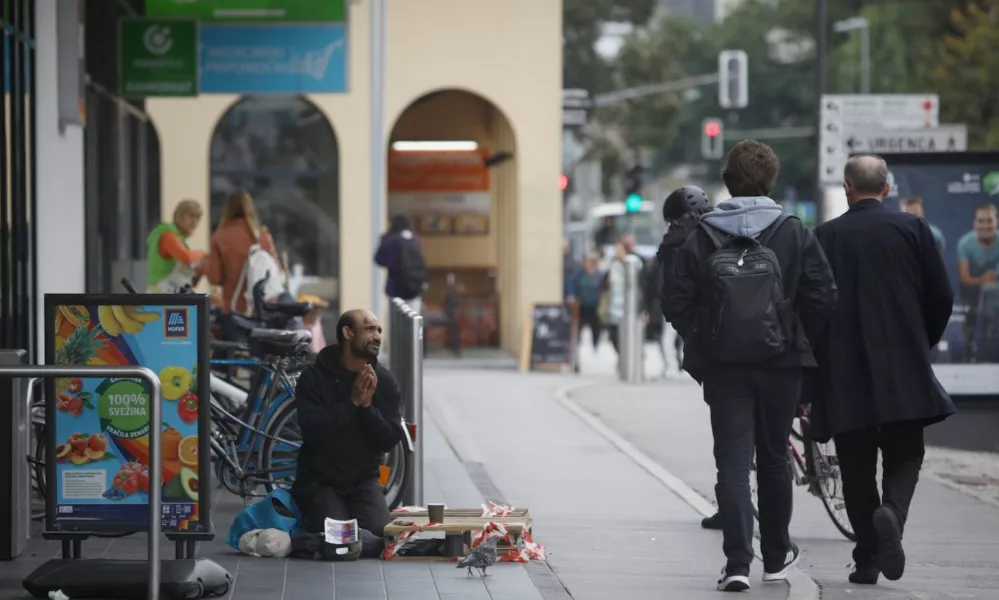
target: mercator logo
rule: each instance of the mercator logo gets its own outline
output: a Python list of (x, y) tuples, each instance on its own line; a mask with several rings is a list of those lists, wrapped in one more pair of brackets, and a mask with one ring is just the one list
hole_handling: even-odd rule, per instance
[(164, 337), (171, 339), (180, 339), (189, 337), (189, 315), (187, 307), (164, 308), (165, 321), (164, 326)]
[(146, 29), (143, 38), (144, 47), (152, 54), (157, 55), (163, 55), (171, 49), (173, 42), (170, 28), (162, 25), (152, 25)]

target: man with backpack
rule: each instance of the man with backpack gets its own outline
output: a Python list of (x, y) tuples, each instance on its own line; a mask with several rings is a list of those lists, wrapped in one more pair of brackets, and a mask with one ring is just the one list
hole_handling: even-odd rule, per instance
[(389, 231), (383, 235), (374, 259), (376, 264), (387, 269), (386, 294), (389, 298), (399, 298), (407, 302), (414, 311), (421, 312), (422, 305), (421, 296), (427, 285), (429, 277), (427, 268), (420, 244), (412, 232), (409, 218), (403, 214), (398, 214), (392, 217)]
[(799, 401), (804, 368), (816, 366), (809, 342), (822, 331), (835, 307), (837, 290), (829, 264), (813, 234), (796, 218), (787, 214), (768, 196), (776, 182), (780, 161), (769, 146), (751, 139), (737, 143), (727, 156), (721, 175), (732, 197), (702, 217), (696, 230), (685, 240), (664, 285), (663, 314), (684, 338), (683, 368), (704, 387), (705, 400), (710, 406), (717, 475), (716, 496), (719, 503), (727, 562), (717, 586), (720, 591), (748, 590), (754, 522), (749, 485), (749, 472), (755, 445), (759, 496), (759, 517), (765, 582), (784, 581), (800, 555), (788, 532), (792, 511), (792, 484), (788, 467), (786, 444)]

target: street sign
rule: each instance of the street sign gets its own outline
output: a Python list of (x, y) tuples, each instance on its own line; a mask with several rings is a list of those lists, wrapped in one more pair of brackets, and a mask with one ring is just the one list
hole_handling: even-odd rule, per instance
[(171, 96), (197, 96), (197, 21), (188, 20), (127, 18), (120, 21), (120, 92), (123, 97)]
[(945, 125), (932, 129), (886, 129), (880, 128), (847, 129), (844, 136), (848, 153), (854, 154), (861, 153), (884, 154), (938, 152), (962, 152), (967, 150), (967, 125)]
[(823, 95), (819, 118), (820, 166), (820, 181), (825, 184), (841, 184), (844, 168), (851, 150), (846, 145), (847, 134), (852, 131), (871, 129), (931, 129), (939, 126), (939, 97), (935, 94), (886, 94), (882, 95)]
[(585, 125), (588, 119), (589, 113), (593, 106), (588, 90), (575, 88), (563, 89), (562, 112), (562, 119), (563, 127), (579, 127)]
[(154, 17), (187, 18), (205, 21), (272, 22), (276, 21), (293, 22), (345, 22), (345, 0), (146, 0), (145, 5), (146, 16)]

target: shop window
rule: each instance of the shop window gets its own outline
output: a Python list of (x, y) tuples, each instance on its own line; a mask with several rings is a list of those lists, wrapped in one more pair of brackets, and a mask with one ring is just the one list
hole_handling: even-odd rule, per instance
[(220, 219), (227, 195), (234, 190), (243, 189), (252, 196), (262, 225), (271, 231), (279, 253), (286, 253), (293, 273), (300, 272), (310, 281), (316, 282), (311, 287), (320, 295), (336, 300), (339, 265), (338, 152), (336, 137), (331, 125), (317, 108), (302, 97), (248, 97), (239, 101), (223, 115), (213, 134), (210, 161), (210, 217), (213, 230)]

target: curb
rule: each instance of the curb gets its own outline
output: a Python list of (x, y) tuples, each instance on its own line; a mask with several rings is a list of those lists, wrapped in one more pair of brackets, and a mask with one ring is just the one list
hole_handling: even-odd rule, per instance
[[(582, 382), (557, 388), (553, 394), (556, 402), (585, 423), (601, 436), (676, 495), (684, 502), (704, 517), (711, 516), (716, 510), (715, 505), (630, 442), (611, 429), (598, 418), (584, 409), (571, 398), (572, 393), (582, 389), (599, 385), (604, 382)], [(789, 588), (788, 600), (820, 600), (820, 590), (816, 582), (798, 567), (791, 570), (787, 580)], [(754, 552), (759, 560), (758, 540), (754, 540)]]

